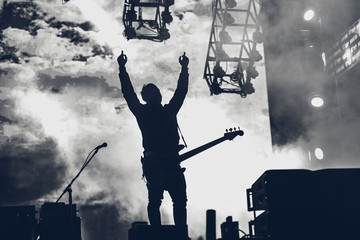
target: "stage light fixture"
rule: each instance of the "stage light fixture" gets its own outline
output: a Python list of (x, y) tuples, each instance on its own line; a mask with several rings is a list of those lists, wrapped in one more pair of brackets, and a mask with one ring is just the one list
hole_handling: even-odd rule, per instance
[(254, 42), (259, 43), (259, 44), (263, 43), (264, 39), (263, 33), (258, 31), (254, 31), (256, 32), (253, 32), (252, 37)]
[(304, 20), (306, 21), (310, 21), (314, 18), (315, 14), (315, 11), (313, 9), (309, 9), (305, 11), (304, 16)]
[(247, 94), (251, 94), (255, 92), (255, 88), (254, 88), (252, 83), (250, 82), (245, 83), (242, 87), (242, 91)]
[(254, 49), (251, 51), (251, 57), (253, 61), (258, 62), (262, 60), (263, 58), (261, 54), (260, 54), (258, 50)]
[(127, 40), (128, 40), (132, 39), (136, 37), (136, 32), (134, 28), (132, 27), (125, 27), (125, 29), (123, 33)]
[(224, 60), (229, 59), (229, 55), (222, 49), (218, 49), (216, 52), (216, 59), (220, 60)]
[(223, 17), (224, 25), (230, 25), (234, 23), (235, 21), (233, 17), (232, 17), (230, 13), (224, 13)]
[(129, 21), (133, 21), (137, 20), (137, 15), (135, 10), (128, 10), (126, 13), (126, 19)]
[(165, 24), (168, 24), (172, 22), (173, 20), (173, 18), (170, 11), (168, 10), (170, 9), (165, 9), (161, 14), (162, 19)]
[(319, 160), (323, 160), (324, 158), (324, 153), (322, 149), (320, 148), (315, 148), (314, 153), (315, 157)]
[(224, 77), (226, 73), (222, 68), (220, 65), (219, 60), (214, 67), (213, 69), (213, 73), (218, 77), (220, 78)]
[(220, 42), (224, 44), (228, 44), (232, 42), (232, 39), (228, 32), (224, 31), (226, 30), (221, 30), (219, 34)]
[(324, 99), (320, 96), (316, 96), (312, 97), (311, 101), (311, 105), (314, 107), (319, 108), (323, 106), (324, 104)]
[(220, 87), (218, 83), (214, 81), (211, 86), (211, 90), (212, 94), (218, 95), (224, 91), (220, 88)]
[(168, 29), (161, 27), (163, 28), (160, 28), (158, 32), (159, 34), (160, 39), (162, 40), (166, 40), (170, 38), (170, 34)]
[(254, 66), (250, 65), (246, 68), (246, 71), (247, 75), (253, 79), (254, 79), (259, 76), (259, 74), (257, 70), (256, 70)]
[(230, 75), (230, 80), (233, 82), (238, 83), (240, 84), (241, 82), (241, 80), (242, 82), (244, 78), (244, 74), (240, 71), (240, 67), (238, 66), (236, 70)]
[(225, 0), (227, 8), (228, 7), (229, 8), (233, 8), (237, 6), (237, 4), (235, 0)]

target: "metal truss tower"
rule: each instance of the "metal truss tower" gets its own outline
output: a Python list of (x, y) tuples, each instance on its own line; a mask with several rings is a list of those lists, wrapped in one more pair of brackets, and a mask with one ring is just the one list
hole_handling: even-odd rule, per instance
[(260, 26), (258, 22), (258, 17), (260, 6), (255, 0), (248, 0), (248, 4), (242, 8), (237, 6), (236, 0), (213, 0), (213, 18), (204, 73), (204, 76), (210, 89), (210, 93), (216, 95), (222, 93), (235, 93), (245, 97), (249, 94), (256, 92), (250, 80), (255, 79), (258, 75), (254, 63), (262, 60), (262, 56), (256, 48), (257, 44), (263, 43), (263, 35), (260, 31)]
[(166, 26), (166, 25), (171, 23), (173, 19), (169, 10), (169, 7), (174, 4), (174, 0), (124, 0), (123, 21), (125, 28), (123, 35), (129, 40), (132, 39), (144, 39), (161, 42), (170, 38), (170, 34)]

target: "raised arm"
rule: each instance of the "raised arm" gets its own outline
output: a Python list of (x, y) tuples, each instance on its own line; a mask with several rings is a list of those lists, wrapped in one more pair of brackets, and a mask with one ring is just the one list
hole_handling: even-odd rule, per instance
[(121, 90), (130, 110), (135, 114), (136, 114), (138, 110), (141, 106), (141, 104), (135, 92), (127, 72), (125, 66), (127, 62), (127, 57), (122, 51), (121, 55), (117, 58), (117, 60), (119, 67), (119, 77), (121, 85)]
[(185, 51), (183, 55), (179, 57), (179, 62), (182, 67), (177, 84), (177, 87), (173, 96), (168, 105), (171, 108), (177, 113), (181, 107), (188, 91), (188, 84), (189, 80), (188, 67), (189, 60), (187, 56), (185, 56)]

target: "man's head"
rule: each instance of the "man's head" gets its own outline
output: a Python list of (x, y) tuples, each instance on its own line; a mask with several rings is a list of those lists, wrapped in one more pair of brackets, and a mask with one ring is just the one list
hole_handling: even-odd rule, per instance
[(162, 96), (159, 89), (158, 88), (155, 84), (150, 83), (143, 86), (141, 93), (142, 99), (148, 104), (161, 104), (162, 98)]

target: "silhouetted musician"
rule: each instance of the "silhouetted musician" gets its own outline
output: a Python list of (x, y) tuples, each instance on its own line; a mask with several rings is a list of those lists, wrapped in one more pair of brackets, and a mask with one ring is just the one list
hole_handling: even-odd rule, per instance
[(179, 148), (179, 135), (178, 130), (177, 115), (182, 105), (188, 90), (188, 67), (189, 60), (185, 54), (179, 57), (179, 62), (182, 67), (174, 94), (168, 104), (161, 105), (162, 96), (157, 86), (151, 83), (144, 85), (141, 92), (142, 99), (147, 103), (145, 104), (140, 103), (132, 85), (128, 74), (125, 67), (127, 60), (127, 56), (122, 53), (117, 59), (119, 66), (119, 76), (123, 95), (131, 111), (135, 116), (142, 134), (144, 153), (142, 160), (143, 172), (146, 179), (148, 192), (148, 204), (147, 208), (149, 220), (151, 225), (161, 225), (160, 207), (163, 197), (164, 190), (168, 191), (173, 202), (173, 214), (175, 225), (183, 226), (187, 225), (187, 215), (186, 204), (187, 200), (186, 191), (186, 183), (182, 168), (177, 160)]

